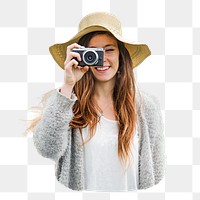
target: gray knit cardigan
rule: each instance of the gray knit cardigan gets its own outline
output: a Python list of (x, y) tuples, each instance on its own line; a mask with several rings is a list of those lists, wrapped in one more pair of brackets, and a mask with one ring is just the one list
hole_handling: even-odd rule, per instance
[[(58, 181), (67, 187), (73, 190), (84, 190), (84, 174), (83, 155), (84, 148), (80, 145), (82, 142), (81, 135), (78, 129), (70, 129), (69, 123), (73, 116), (72, 108), (76, 100), (77, 100), (74, 94), (71, 99), (59, 94), (55, 89), (48, 99), (44, 109), (43, 110), (41, 119), (34, 130), (33, 137), (34, 144), (39, 153), (43, 156), (54, 160), (56, 167), (56, 176)], [(139, 156), (138, 173), (139, 178), (138, 183), (138, 189), (146, 189), (160, 182), (164, 175), (165, 167), (165, 159), (163, 127), (162, 118), (158, 102), (155, 98), (145, 93), (141, 93), (141, 95), (137, 95), (137, 110), (139, 130)]]

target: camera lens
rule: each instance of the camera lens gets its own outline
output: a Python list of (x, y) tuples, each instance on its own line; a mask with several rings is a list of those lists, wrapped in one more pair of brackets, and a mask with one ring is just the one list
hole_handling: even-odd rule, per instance
[(84, 52), (83, 55), (83, 61), (88, 65), (95, 65), (98, 61), (98, 53), (97, 55), (96, 51), (92, 50), (88, 50)]
[(89, 61), (93, 60), (92, 59), (92, 55), (89, 55), (88, 58)]

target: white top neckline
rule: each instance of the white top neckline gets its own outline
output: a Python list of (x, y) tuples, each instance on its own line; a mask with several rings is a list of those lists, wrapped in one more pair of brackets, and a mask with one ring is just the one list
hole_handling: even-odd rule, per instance
[(118, 124), (118, 121), (116, 120), (111, 119), (107, 118), (103, 115), (102, 114), (101, 119), (105, 120), (109, 122)]

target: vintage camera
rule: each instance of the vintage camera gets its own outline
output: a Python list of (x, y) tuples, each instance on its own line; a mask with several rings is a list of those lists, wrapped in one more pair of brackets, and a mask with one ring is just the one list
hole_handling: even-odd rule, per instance
[(81, 57), (81, 60), (78, 65), (81, 66), (103, 66), (103, 56), (104, 52), (103, 48), (75, 48), (71, 51), (74, 52), (79, 53)]

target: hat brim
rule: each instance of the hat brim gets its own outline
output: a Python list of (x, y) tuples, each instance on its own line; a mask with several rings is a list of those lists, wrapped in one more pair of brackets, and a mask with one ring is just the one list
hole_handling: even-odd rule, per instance
[(91, 26), (84, 29), (79, 32), (72, 38), (68, 41), (64, 43), (57, 44), (53, 44), (55, 45), (49, 47), (49, 50), (52, 56), (56, 62), (60, 67), (64, 69), (64, 63), (66, 59), (66, 49), (70, 44), (77, 43), (80, 39), (82, 37), (88, 33), (98, 31), (108, 31), (112, 33), (119, 41), (123, 42), (129, 53), (132, 61), (132, 64), (133, 68), (134, 68), (140, 64), (143, 61), (150, 55), (151, 55), (151, 51), (150, 50), (146, 44), (138, 44), (124, 40), (121, 36), (115, 33), (115, 31), (109, 30), (101, 26)]

